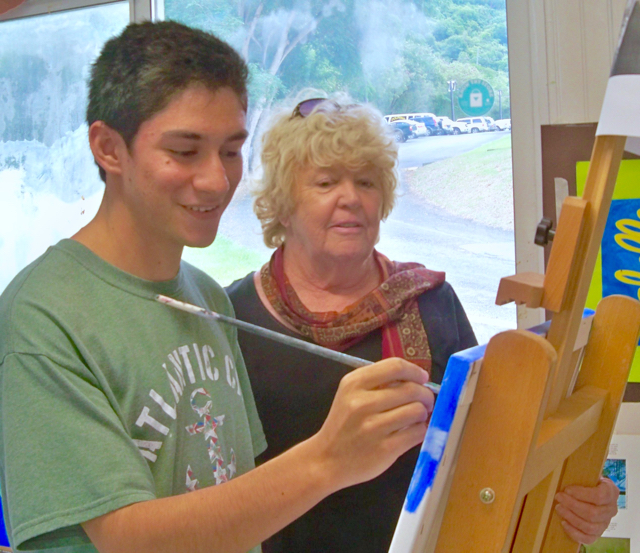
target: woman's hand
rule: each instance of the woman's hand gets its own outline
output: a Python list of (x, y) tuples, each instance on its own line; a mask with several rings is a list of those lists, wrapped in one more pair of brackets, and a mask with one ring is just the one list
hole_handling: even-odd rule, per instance
[(556, 511), (562, 518), (562, 524), (565, 531), (575, 542), (586, 544), (590, 544), (596, 541), (608, 527), (612, 518), (617, 514), (617, 502), (619, 491), (616, 485), (609, 478), (602, 478), (596, 487), (569, 486), (556, 495)]

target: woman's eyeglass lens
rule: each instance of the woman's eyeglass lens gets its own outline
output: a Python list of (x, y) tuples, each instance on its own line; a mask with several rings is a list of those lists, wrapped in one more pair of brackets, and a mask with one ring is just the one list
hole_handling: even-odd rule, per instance
[(296, 116), (305, 117), (309, 116), (316, 107), (322, 103), (327, 102), (327, 98), (311, 98), (313, 99), (308, 99), (301, 102), (296, 106), (291, 116)]

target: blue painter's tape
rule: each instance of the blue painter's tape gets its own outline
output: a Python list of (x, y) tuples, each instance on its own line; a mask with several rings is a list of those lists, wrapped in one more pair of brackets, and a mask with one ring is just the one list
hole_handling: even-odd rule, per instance
[(1, 498), (0, 499), (0, 546), (10, 547), (9, 540), (7, 534), (5, 522), (4, 522)]
[(449, 433), (462, 392), (468, 379), (472, 363), (484, 356), (486, 346), (478, 346), (453, 355), (449, 360), (442, 383), (442, 387), (437, 399), (429, 426), (407, 494), (404, 509), (413, 514), (419, 506), (426, 493), (432, 487), (445, 448)]

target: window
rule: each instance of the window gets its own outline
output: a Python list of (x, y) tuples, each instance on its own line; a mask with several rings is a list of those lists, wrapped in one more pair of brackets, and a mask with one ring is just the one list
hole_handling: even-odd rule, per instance
[(102, 196), (103, 186), (88, 146), (85, 118), (86, 98), (86, 85), (90, 64), (106, 40), (126, 26), (130, 14), (128, 2), (116, 2), (98, 6), (0, 22), (0, 200), (0, 293), (20, 270), (59, 240), (73, 234), (94, 216)]
[(271, 109), (286, 99), (295, 106), (294, 97), (309, 86), (326, 92), (347, 91), (355, 100), (372, 102), (391, 121), (419, 115), (426, 116), (424, 132), (416, 132), (400, 145), (401, 186), (397, 206), (382, 228), (378, 250), (398, 261), (417, 261), (434, 270), (444, 270), (462, 300), (480, 341), (486, 341), (498, 331), (516, 327), (515, 306), (496, 307), (494, 301), (500, 277), (515, 273), (510, 132), (490, 132), (482, 118), (472, 125), (438, 125), (434, 115), (451, 116), (452, 124), (458, 116), (483, 114), (463, 111), (459, 100), (467, 88), (464, 83), (474, 80), (482, 85), (472, 89), (476, 103), (483, 85), (490, 81), (496, 101), (488, 114), (495, 119), (509, 118), (508, 76), (505, 4), (503, 0), (435, 0), (431, 2), (362, 0), (346, 3), (315, 0), (295, 5), (280, 1), (251, 4), (230, 0), (189, 3), (165, 0), (165, 17), (210, 31), (232, 44), (249, 63), (252, 76), (248, 122), (251, 135), (245, 151), (246, 163), (245, 179), (222, 219), (218, 239), (209, 249), (185, 251), (185, 258), (200, 266), (225, 285), (257, 268), (269, 258), (271, 252), (263, 246), (259, 224), (251, 209), (250, 180), (259, 177), (259, 139)]

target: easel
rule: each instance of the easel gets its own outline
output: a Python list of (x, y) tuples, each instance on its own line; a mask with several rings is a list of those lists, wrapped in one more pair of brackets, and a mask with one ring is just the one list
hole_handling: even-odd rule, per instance
[(602, 136), (596, 138), (583, 198), (565, 198), (545, 276), (528, 273), (502, 278), (495, 303), (502, 304), (511, 301), (531, 307), (542, 307), (554, 313), (546, 339), (526, 331), (514, 330), (496, 335), (488, 345), (450, 483), (450, 489), (435, 549), (437, 553), (515, 552), (575, 553), (579, 546), (566, 535), (552, 507), (555, 493), (570, 484), (595, 486), (599, 479), (640, 331), (640, 303), (628, 297), (612, 296), (603, 300), (598, 307), (575, 386), (573, 378), (582, 353), (574, 350), (591, 276), (600, 245), (626, 137)]

